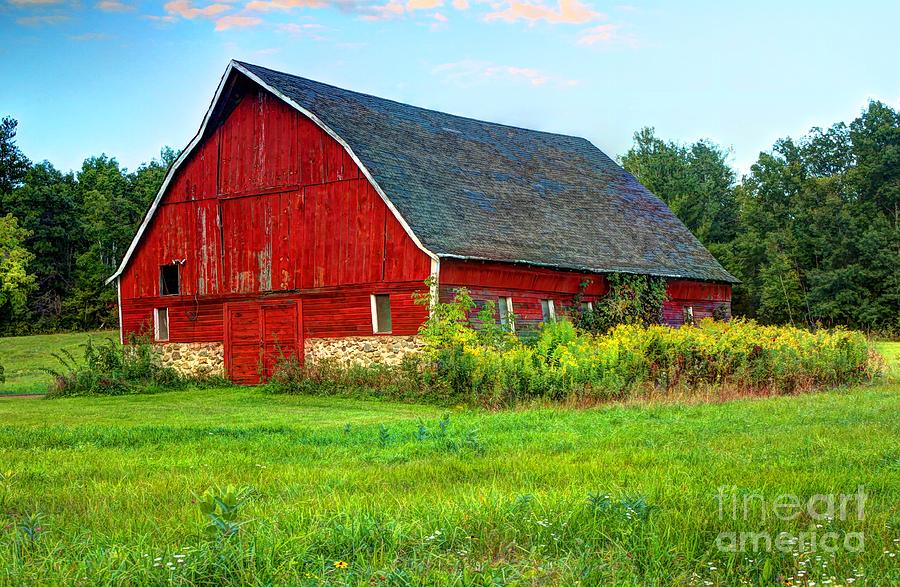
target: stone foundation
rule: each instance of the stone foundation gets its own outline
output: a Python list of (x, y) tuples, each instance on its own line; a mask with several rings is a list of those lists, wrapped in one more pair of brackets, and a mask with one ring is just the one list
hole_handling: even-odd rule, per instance
[(399, 365), (405, 356), (422, 352), (423, 343), (418, 336), (367, 336), (360, 337), (325, 338), (307, 339), (305, 343), (305, 361), (314, 362), (324, 359), (333, 359), (346, 364), (370, 365), (376, 363), (388, 365)]
[(162, 352), (161, 360), (164, 366), (171, 367), (183, 375), (194, 377), (224, 377), (224, 344), (219, 342), (201, 342), (197, 343), (165, 343), (160, 345)]

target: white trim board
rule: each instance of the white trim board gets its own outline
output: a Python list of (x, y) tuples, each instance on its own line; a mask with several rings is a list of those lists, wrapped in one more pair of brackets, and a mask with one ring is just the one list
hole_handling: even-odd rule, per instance
[(346, 142), (334, 131), (322, 122), (317, 116), (270, 85), (232, 59), (221, 79), (209, 108), (205, 115), (199, 131), (169, 169), (161, 187), (115, 273), (105, 281), (107, 285), (121, 276), (149, 225), (172, 179), (182, 164), (186, 161), (203, 139), (211, 118), (231, 75), (236, 70), (258, 85), (273, 94), (308, 118), (341, 145), (359, 168), (408, 235), (418, 247), (434, 261), (438, 261), (438, 256), (424, 246), (372, 175)]

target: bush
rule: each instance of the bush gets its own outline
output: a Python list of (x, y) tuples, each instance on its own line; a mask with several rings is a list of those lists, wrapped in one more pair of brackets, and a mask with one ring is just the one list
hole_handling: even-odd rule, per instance
[(332, 359), (301, 362), (294, 356), (280, 358), (266, 389), (274, 393), (338, 396), (362, 398), (380, 398), (404, 401), (426, 401), (434, 403), (446, 403), (452, 399), (445, 386), (434, 379), (423, 360), (418, 357), (406, 357), (400, 365), (374, 364), (370, 365), (348, 364)]
[[(666, 326), (634, 324), (618, 325), (602, 335), (589, 334), (565, 320), (544, 324), (532, 342), (519, 342), (513, 336), (490, 339), (477, 334), (461, 312), (441, 307), (421, 330), (426, 342), (427, 356), (433, 364), (434, 379), (443, 382), (456, 396), (477, 404), (495, 407), (536, 399), (565, 400), (597, 400), (626, 397), (651, 392), (695, 394), (706, 389), (731, 389), (738, 392), (789, 393), (818, 387), (843, 385), (871, 379), (878, 372), (878, 364), (863, 334), (841, 330), (811, 332), (793, 327), (763, 326), (748, 320), (722, 322), (706, 319), (694, 327), (671, 328)], [(455, 302), (438, 306), (469, 306), (466, 292)]]
[[(654, 394), (691, 395), (710, 393), (788, 393), (870, 380), (880, 369), (864, 335), (840, 329), (813, 332), (791, 327), (763, 326), (749, 320), (718, 321), (706, 318), (697, 325), (678, 328), (643, 323), (652, 316), (635, 314), (630, 323), (613, 326), (602, 334), (590, 333), (566, 320), (550, 322), (521, 339), (498, 324), (491, 302), (473, 316), (475, 305), (467, 291), (462, 288), (451, 303), (437, 303), (419, 332), (425, 342), (425, 354), (398, 367), (345, 365), (332, 360), (302, 366), (296, 358), (283, 359), (269, 385), (275, 392), (379, 397), (444, 403), (462, 402), (489, 407), (511, 406), (535, 400), (589, 402)], [(430, 304), (426, 295), (419, 300)]]
[(146, 337), (133, 337), (125, 347), (109, 339), (98, 345), (90, 338), (84, 346), (83, 359), (79, 360), (67, 351), (53, 355), (63, 367), (62, 371), (46, 370), (55, 377), (47, 393), (47, 398), (88, 395), (119, 395), (151, 392), (184, 388), (190, 384), (227, 384), (224, 380), (201, 380), (184, 377), (171, 367), (166, 367), (161, 364), (159, 349)]
[[(654, 276), (613, 273), (606, 276), (609, 287), (608, 293), (595, 303), (592, 310), (582, 310), (579, 303), (574, 304), (578, 308), (574, 317), (578, 327), (583, 330), (596, 333), (603, 333), (620, 324), (640, 324), (646, 326), (662, 323), (663, 305), (667, 298), (667, 284), (666, 279)], [(575, 302), (579, 302), (581, 297), (579, 293)]]
[(5, 383), (6, 380), (5, 375), (5, 370), (2, 364), (0, 364), (0, 384)]

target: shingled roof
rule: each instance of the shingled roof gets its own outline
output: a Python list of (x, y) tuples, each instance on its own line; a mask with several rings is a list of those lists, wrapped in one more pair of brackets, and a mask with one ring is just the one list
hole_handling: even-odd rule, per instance
[(727, 282), (736, 282), (662, 201), (586, 139), (485, 122), (421, 108), (339, 88), (246, 63), (238, 63), (262, 81), (312, 113), (349, 145), (424, 246), (440, 257), (481, 259), (602, 272), (623, 272)]
[[(737, 283), (664, 203), (587, 139), (486, 122), (421, 108), (336, 87), (243, 62), (232, 61), (198, 136), (181, 157), (185, 157), (201, 138), (229, 74), (239, 72), (306, 113), (348, 147), (417, 241), (433, 256), (518, 263), (603, 273), (620, 272)], [(167, 184), (164, 186), (112, 281), (124, 269)]]

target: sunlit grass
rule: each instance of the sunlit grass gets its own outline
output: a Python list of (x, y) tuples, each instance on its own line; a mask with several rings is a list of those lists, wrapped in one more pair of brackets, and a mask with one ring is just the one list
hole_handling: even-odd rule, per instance
[(98, 341), (105, 338), (118, 339), (118, 331), (98, 331), (89, 333), (72, 333), (16, 337), (0, 337), (0, 363), (5, 369), (6, 383), (0, 383), (0, 394), (24, 394), (45, 393), (53, 377), (42, 369), (60, 369), (60, 364), (52, 355), (64, 349), (80, 358), (82, 351), (81, 346), (91, 337)]
[[(0, 532), (0, 583), (177, 584), (522, 584), (526, 585), (683, 584), (772, 584), (777, 576), (797, 578), (802, 569), (816, 583), (854, 578), (857, 584), (897, 584), (900, 529), (900, 394), (897, 385), (884, 384), (860, 389), (715, 404), (615, 405), (589, 410), (543, 409), (491, 412), (339, 399), (268, 395), (257, 389), (206, 390), (111, 398), (0, 399), (0, 471), (7, 471), (0, 497), (9, 528)], [(736, 530), (796, 532), (811, 526), (812, 520), (720, 520), (715, 495), (721, 485), (766, 496), (853, 493), (861, 483), (869, 495), (863, 520), (834, 521), (836, 530), (865, 532), (864, 552), (810, 553), (722, 553), (714, 545), (718, 532)], [(255, 493), (239, 514), (244, 523), (234, 537), (220, 540), (203, 533), (206, 524), (193, 500), (208, 488), (229, 485), (254, 487)], [(30, 543), (14, 525), (37, 511), (43, 514), (38, 541)]]

